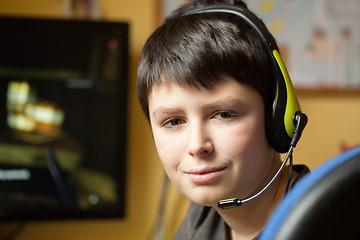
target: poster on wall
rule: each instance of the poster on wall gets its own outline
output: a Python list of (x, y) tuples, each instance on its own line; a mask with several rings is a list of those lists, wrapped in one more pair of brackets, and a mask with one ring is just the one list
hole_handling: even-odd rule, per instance
[[(356, 0), (346, 0), (342, 1), (334, 0), (245, 0), (249, 8), (257, 14), (265, 23), (271, 32), (276, 37), (282, 55), (286, 63), (294, 85), (298, 88), (312, 89), (316, 88), (327, 89), (360, 89), (360, 1)], [(171, 12), (182, 4), (192, 0), (160, 0), (162, 5), (162, 14), (163, 18), (169, 15)]]
[(172, 12), (174, 10), (179, 7), (183, 4), (189, 2), (191, 2), (191, 0), (160, 0), (162, 5), (162, 15), (163, 19), (162, 20), (169, 16)]
[(261, 17), (278, 41), (280, 47), (284, 54), (288, 69), (295, 86), (303, 88), (320, 88), (343, 89), (360, 88), (360, 1), (356, 0), (346, 0), (342, 1), (332, 0), (247, 0), (248, 7)]

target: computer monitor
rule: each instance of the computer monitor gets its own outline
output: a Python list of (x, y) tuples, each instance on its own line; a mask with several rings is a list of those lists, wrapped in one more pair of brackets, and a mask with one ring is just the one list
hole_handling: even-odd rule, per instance
[(126, 156), (127, 128), (128, 44), (128, 24), (124, 22), (113, 22), (45, 19), (0, 17), (0, 220), (22, 220), (84, 218), (120, 218), (125, 216)]

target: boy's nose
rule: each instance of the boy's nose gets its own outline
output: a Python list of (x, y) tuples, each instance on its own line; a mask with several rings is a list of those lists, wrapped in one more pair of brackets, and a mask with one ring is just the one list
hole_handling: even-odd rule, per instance
[(192, 128), (191, 129), (191, 133), (189, 134), (188, 149), (188, 154), (192, 157), (205, 157), (209, 155), (213, 152), (214, 148), (210, 135), (207, 129), (203, 126), (196, 126)]

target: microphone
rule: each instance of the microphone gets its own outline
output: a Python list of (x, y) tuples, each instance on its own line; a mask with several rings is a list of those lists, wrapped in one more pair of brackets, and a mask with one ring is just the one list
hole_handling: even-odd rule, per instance
[[(297, 144), (308, 121), (308, 116), (307, 118), (306, 114), (299, 112), (296, 112), (294, 116), (294, 121), (295, 129), (290, 143), (290, 147), (288, 151), (282, 164), (271, 180), (268, 183), (265, 187), (255, 194), (254, 195), (243, 200), (241, 200), (237, 198), (233, 198), (222, 200), (220, 200), (217, 205), (221, 209), (228, 209), (238, 207), (245, 203), (246, 203), (255, 199), (258, 197), (267, 190), (276, 179), (282, 171)], [(291, 181), (291, 177), (289, 177), (289, 181)], [(292, 164), (292, 161), (290, 161), (290, 164)]]

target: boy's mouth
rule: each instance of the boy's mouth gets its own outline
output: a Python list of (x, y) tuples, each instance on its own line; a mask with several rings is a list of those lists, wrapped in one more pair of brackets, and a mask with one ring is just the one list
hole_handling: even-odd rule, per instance
[(209, 183), (215, 180), (221, 176), (224, 172), (227, 167), (221, 167), (217, 168), (213, 168), (201, 169), (196, 169), (188, 171), (184, 171), (184, 172), (190, 179), (193, 183), (198, 184), (204, 184)]

